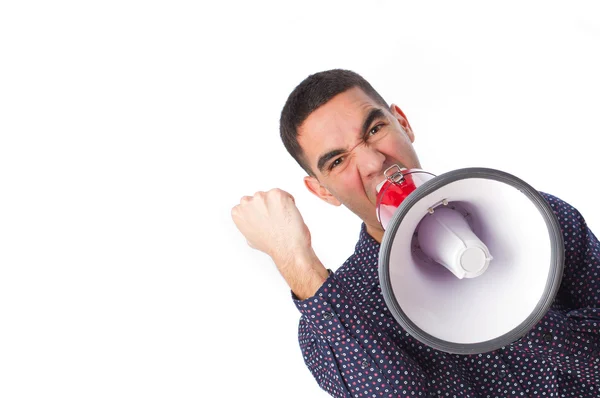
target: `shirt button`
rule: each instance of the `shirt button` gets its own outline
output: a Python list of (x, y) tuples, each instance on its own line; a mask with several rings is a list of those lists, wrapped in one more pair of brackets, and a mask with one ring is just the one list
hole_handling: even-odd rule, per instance
[(361, 366), (362, 369), (366, 369), (369, 365), (367, 360), (363, 360), (365, 361), (362, 361)]
[(330, 312), (324, 312), (323, 314), (323, 318), (326, 320), (328, 320), (332, 318), (333, 316), (334, 315)]
[(501, 379), (505, 378), (507, 376), (507, 372), (504, 370), (500, 370), (498, 374)]
[(550, 342), (553, 338), (552, 334), (548, 332), (543, 335), (543, 339), (547, 342)]

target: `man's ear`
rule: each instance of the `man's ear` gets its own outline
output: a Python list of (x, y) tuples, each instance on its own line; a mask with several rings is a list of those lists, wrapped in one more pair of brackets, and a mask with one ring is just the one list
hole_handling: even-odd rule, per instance
[(323, 187), (317, 179), (313, 176), (305, 176), (304, 181), (305, 185), (309, 191), (318, 197), (326, 202), (335, 206), (340, 206), (341, 202), (330, 193), (327, 188)]
[(392, 104), (390, 107), (390, 111), (399, 122), (407, 134), (411, 141), (412, 142), (414, 142), (415, 136), (414, 138), (414, 133), (406, 117), (403, 112), (396, 104)]

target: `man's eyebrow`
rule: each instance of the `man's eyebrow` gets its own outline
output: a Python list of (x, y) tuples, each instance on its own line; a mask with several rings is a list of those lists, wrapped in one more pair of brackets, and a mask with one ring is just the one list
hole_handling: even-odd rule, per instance
[(381, 119), (385, 118), (385, 115), (383, 111), (379, 108), (373, 108), (368, 114), (364, 121), (362, 128), (362, 132), (361, 137), (366, 137), (369, 129), (374, 120)]
[[(367, 135), (369, 127), (370, 127), (374, 120), (381, 119), (385, 118), (385, 114), (381, 109), (377, 108), (373, 108), (368, 114), (363, 123), (361, 133), (361, 137), (365, 137)], [(328, 161), (337, 156), (346, 152), (344, 149), (336, 149), (326, 153), (319, 158), (317, 165), (318, 170), (322, 173), (325, 166)]]
[(345, 150), (341, 149), (337, 149), (330, 151), (323, 155), (319, 158), (317, 166), (318, 170), (322, 173), (326, 163), (330, 161), (333, 158), (341, 154), (345, 153)]

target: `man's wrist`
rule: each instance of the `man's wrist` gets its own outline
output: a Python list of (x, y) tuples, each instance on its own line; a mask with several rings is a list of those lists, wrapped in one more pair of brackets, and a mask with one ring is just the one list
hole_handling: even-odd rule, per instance
[(304, 300), (315, 295), (316, 293), (327, 279), (329, 275), (327, 270), (323, 266), (324, 273), (317, 271), (306, 276), (305, 280), (299, 281), (298, 279), (298, 283), (292, 283), (290, 287), (292, 291), (296, 296), (300, 300)]
[(329, 276), (329, 273), (311, 248), (310, 252), (302, 253), (289, 258), (284, 261), (280, 260), (275, 262), (282, 275), (295, 295), (301, 300), (303, 300), (314, 295), (319, 289)]
[(296, 287), (292, 287), (292, 290), (301, 301), (308, 298), (314, 296), (328, 278), (330, 273), (325, 268), (319, 261), (320, 268), (314, 270), (313, 273), (309, 274), (305, 282)]

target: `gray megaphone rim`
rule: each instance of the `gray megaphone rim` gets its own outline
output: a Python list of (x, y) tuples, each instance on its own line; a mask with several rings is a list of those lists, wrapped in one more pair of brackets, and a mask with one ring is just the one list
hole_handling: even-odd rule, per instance
[[(456, 354), (478, 354), (493, 351), (516, 341), (528, 333), (546, 313), (553, 301), (560, 286), (564, 264), (564, 246), (561, 229), (557, 219), (551, 207), (541, 194), (522, 180), (508, 173), (498, 170), (486, 168), (463, 168), (444, 173), (426, 182), (405, 198), (392, 217), (385, 232), (380, 249), (379, 258), (379, 277), (383, 296), (388, 308), (396, 320), (408, 333), (421, 342), (435, 349)], [(473, 178), (477, 178), (495, 180), (512, 186), (521, 191), (537, 208), (544, 219), (548, 229), (551, 246), (551, 270), (547, 280), (543, 295), (529, 317), (511, 331), (498, 337), (487, 341), (469, 344), (462, 344), (445, 341), (429, 334), (414, 324), (404, 312), (394, 296), (389, 275), (389, 258), (395, 235), (404, 218), (413, 206), (420, 200), (431, 193), (452, 182)]]

